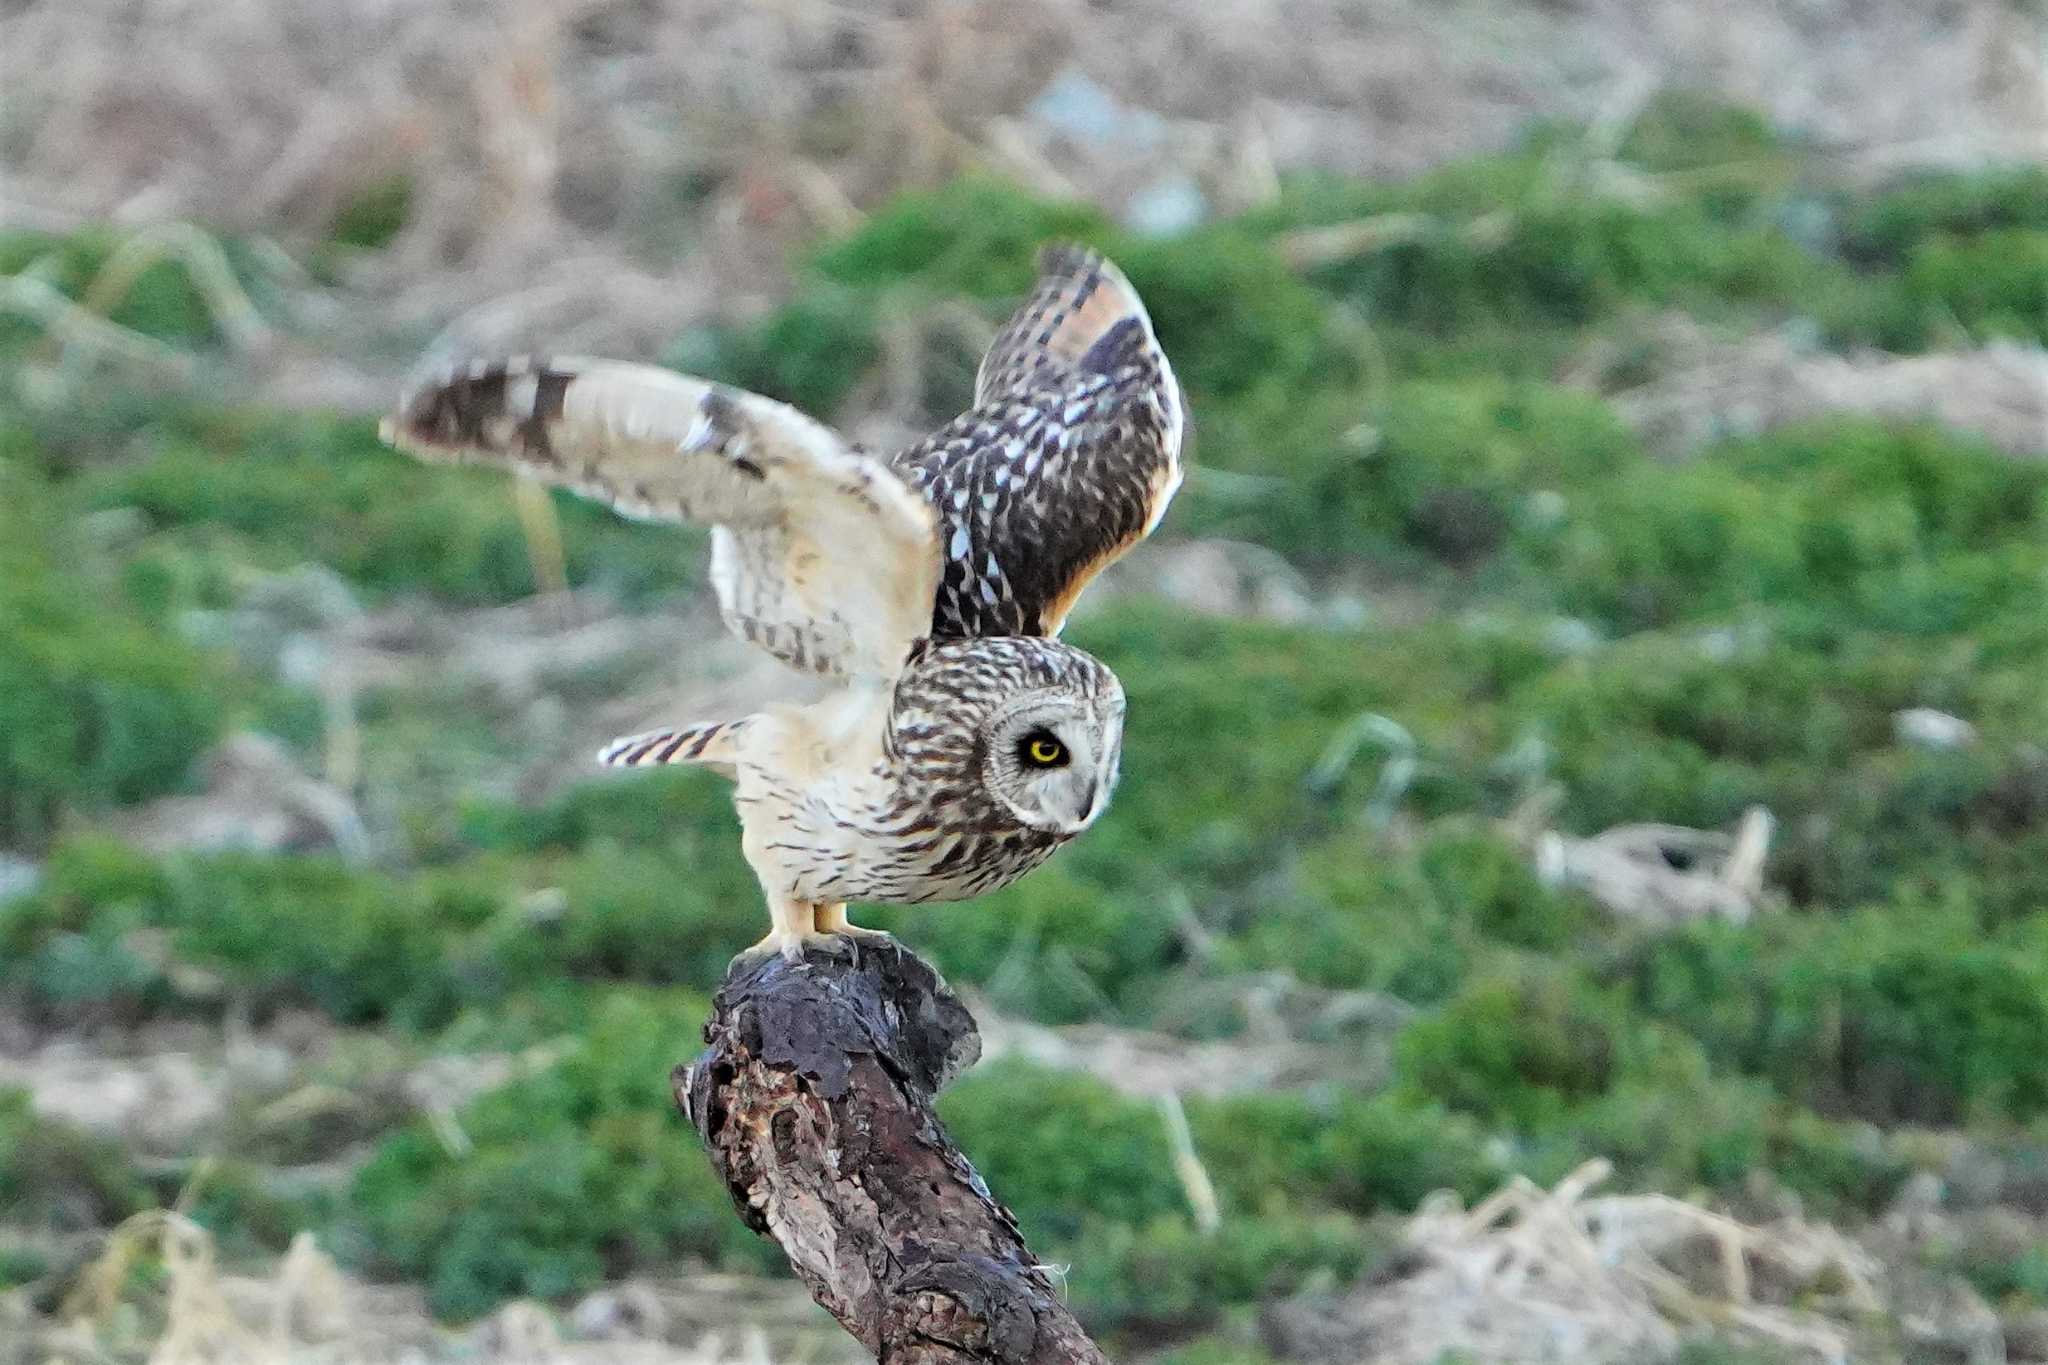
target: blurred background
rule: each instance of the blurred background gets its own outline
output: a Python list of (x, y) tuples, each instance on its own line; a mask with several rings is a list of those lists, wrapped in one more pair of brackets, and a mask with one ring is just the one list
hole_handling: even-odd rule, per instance
[(615, 733), (734, 708), (789, 684), (715, 627), (696, 538), (381, 451), (373, 420), (421, 355), (532, 348), (653, 359), (776, 394), (885, 445), (952, 415), (1045, 237), (1101, 243), (1137, 283), (1191, 396), (1196, 469), (1161, 533), (1090, 595), (1068, 635), (1115, 666), (1131, 696), (1124, 785), (1103, 824), (1018, 887), (971, 905), (873, 913), (971, 994), (988, 1056), (943, 1102), (956, 1134), (1116, 1358), (1181, 1365), (2048, 1360), (2048, 92), (2035, 0), (1474, 0), (958, 1), (5, 0), (0, 20), (0, 1361), (857, 1361), (861, 1356), (735, 1217), (665, 1091), (731, 954), (761, 930), (724, 784), (705, 773), (603, 777), (588, 756)]

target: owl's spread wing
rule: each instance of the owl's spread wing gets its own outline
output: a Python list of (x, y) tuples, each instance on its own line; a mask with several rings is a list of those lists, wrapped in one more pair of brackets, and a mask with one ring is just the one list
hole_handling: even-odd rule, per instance
[(937, 509), (944, 565), (932, 622), (935, 637), (1057, 634), (1079, 593), (1095, 575), (1151, 532), (1180, 484), (1184, 416), (1180, 389), (1140, 299), (1119, 270), (1098, 253), (1078, 246), (1057, 246), (1041, 253), (1038, 286), (994, 341), (977, 374), (977, 407), (895, 458), (894, 465)]
[(430, 461), (492, 464), (598, 499), (631, 516), (712, 526), (712, 579), (726, 623), (734, 632), (794, 667), (831, 675), (894, 677), (928, 627), (940, 569), (937, 523), (932, 507), (884, 464), (850, 447), (828, 428), (782, 403), (649, 366), (597, 360), (514, 360), (475, 363), (406, 397), (381, 430), (386, 441)]

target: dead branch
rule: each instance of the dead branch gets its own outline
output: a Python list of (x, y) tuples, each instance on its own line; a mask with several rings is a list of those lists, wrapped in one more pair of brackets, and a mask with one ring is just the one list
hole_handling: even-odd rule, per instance
[(1388, 1270), (1333, 1298), (1310, 1294), (1269, 1306), (1263, 1325), (1269, 1342), (1283, 1358), (1324, 1361), (1369, 1359), (1384, 1365), (1419, 1365), (1452, 1356), (1485, 1360), (1526, 1360), (1531, 1339), (1549, 1342), (1558, 1360), (1634, 1360), (1669, 1359), (1685, 1332), (1699, 1327), (1724, 1331), (1814, 1363), (1849, 1360), (1855, 1334), (1842, 1320), (1875, 1310), (1880, 1267), (1870, 1253), (1832, 1229), (1788, 1218), (1760, 1226), (1662, 1195), (1591, 1195), (1612, 1173), (1605, 1159), (1587, 1162), (1549, 1191), (1519, 1177), (1468, 1211), (1447, 1191), (1430, 1196), (1409, 1222), (1404, 1252)]
[(1579, 886), (1613, 914), (1658, 927), (1670, 927), (1712, 917), (1745, 924), (1768, 897), (1762, 876), (1775, 823), (1767, 810), (1756, 806), (1746, 811), (1733, 836), (1663, 824), (1620, 825), (1585, 840), (1547, 830), (1534, 838), (1537, 871), (1552, 884)]
[(935, 1093), (980, 1056), (979, 1032), (964, 1006), (928, 965), (890, 940), (860, 939), (843, 958), (815, 952), (796, 965), (776, 957), (736, 961), (713, 1004), (703, 1055), (672, 1077), (677, 1104), (702, 1136), (743, 1220), (779, 1243), (817, 1301), (886, 1365), (1084, 1365), (1105, 1360), (1059, 1300), (1008, 1211), (995, 1201), (932, 1112)]

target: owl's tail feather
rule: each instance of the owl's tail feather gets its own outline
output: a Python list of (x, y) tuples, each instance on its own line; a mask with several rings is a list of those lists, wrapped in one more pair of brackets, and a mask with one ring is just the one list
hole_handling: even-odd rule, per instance
[(679, 763), (706, 765), (731, 777), (737, 763), (739, 738), (751, 716), (730, 721), (704, 722), (685, 726), (656, 730), (616, 739), (599, 752), (598, 761), (607, 767), (648, 767)]

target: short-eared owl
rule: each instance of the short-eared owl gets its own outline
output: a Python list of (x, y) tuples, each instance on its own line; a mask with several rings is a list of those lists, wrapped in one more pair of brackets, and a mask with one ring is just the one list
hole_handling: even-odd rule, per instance
[(1154, 528), (1181, 480), (1182, 395), (1139, 298), (1115, 266), (1088, 249), (1061, 246), (1042, 253), (1038, 286), (998, 336), (978, 370), (975, 407), (924, 440), (886, 457), (857, 448), (802, 413), (769, 399), (647, 366), (604, 361), (515, 359), (471, 364), (408, 396), (384, 428), (385, 439), (426, 459), (501, 465), (602, 500), (631, 516), (711, 525), (713, 584), (728, 627), (789, 665), (836, 679), (842, 686), (822, 701), (619, 739), (600, 755), (610, 765), (698, 762), (734, 778), (745, 852), (766, 896), (775, 927), (762, 943), (795, 958), (814, 936), (849, 932), (845, 902), (909, 903), (960, 899), (1007, 885), (1098, 818), (1117, 776), (1124, 712), (1122, 688), (1104, 664), (1054, 638), (1086, 583)]

